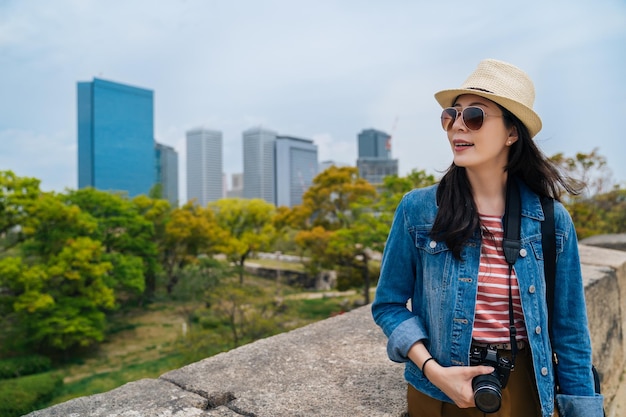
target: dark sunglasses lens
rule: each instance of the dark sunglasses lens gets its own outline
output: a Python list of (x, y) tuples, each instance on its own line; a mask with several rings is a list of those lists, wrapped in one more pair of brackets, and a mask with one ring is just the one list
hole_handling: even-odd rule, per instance
[(478, 130), (482, 127), (484, 119), (484, 113), (482, 109), (478, 107), (468, 107), (463, 110), (463, 120), (467, 128), (471, 130)]
[(450, 130), (450, 129), (454, 123), (455, 120), (457, 115), (457, 110), (453, 108), (447, 108), (442, 111), (441, 117), (441, 121), (443, 129), (446, 131)]

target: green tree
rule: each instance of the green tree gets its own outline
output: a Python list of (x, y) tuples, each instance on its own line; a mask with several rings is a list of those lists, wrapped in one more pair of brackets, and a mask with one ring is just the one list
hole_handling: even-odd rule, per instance
[(573, 220), (579, 238), (583, 238), (598, 234), (613, 233), (622, 233), (626, 231), (626, 191), (613, 183), (611, 172), (607, 164), (606, 158), (599, 153), (596, 147), (591, 153), (578, 153), (572, 157), (567, 157), (561, 153), (552, 156), (551, 160), (558, 165), (565, 175), (578, 182), (585, 191), (575, 196), (566, 196), (563, 200)]
[(199, 255), (211, 256), (224, 250), (228, 236), (218, 223), (214, 211), (199, 206), (193, 202), (189, 202), (182, 207), (173, 209), (165, 226), (165, 234), (161, 256), (161, 262), (166, 273), (167, 277), (166, 289), (168, 294), (171, 294), (174, 288), (179, 281), (183, 270), (186, 266), (198, 263)]
[[(307, 266), (309, 273), (316, 274), (323, 269), (339, 269), (340, 280), (349, 281), (354, 285), (363, 286), (365, 300), (369, 303), (369, 291), (370, 283), (369, 262), (371, 253), (381, 248), (387, 234), (387, 226), (381, 222), (379, 214), (375, 211), (377, 192), (373, 186), (358, 176), (356, 168), (350, 167), (337, 168), (331, 167), (314, 178), (312, 185), (303, 197), (303, 205), (294, 208), (291, 217), (296, 225), (300, 225), (302, 229), (296, 236), (296, 243), (306, 251), (310, 259)], [(354, 275), (360, 277), (356, 281), (347, 278)]]
[(234, 346), (239, 346), (245, 343), (264, 337), (277, 331), (279, 327), (275, 320), (276, 312), (275, 305), (270, 301), (272, 297), (263, 288), (252, 285), (244, 286), (240, 284), (224, 282), (207, 293), (207, 297), (211, 313), (216, 319), (225, 324), (229, 330)]
[(260, 199), (222, 199), (210, 204), (209, 208), (214, 211), (218, 224), (228, 233), (228, 237), (225, 241), (224, 252), (229, 260), (235, 263), (239, 271), (240, 284), (243, 284), (243, 277), (245, 261), (252, 252), (268, 249), (276, 236), (276, 230), (274, 226), (274, 218), (275, 206)]
[(156, 263), (148, 265), (145, 280), (145, 295), (148, 300), (153, 298), (156, 291), (156, 271), (161, 270), (164, 260), (164, 254), (167, 250), (166, 235), (166, 225), (170, 218), (170, 215), (173, 209), (168, 201), (157, 198), (153, 198), (143, 195), (135, 196), (132, 201), (137, 209), (139, 214), (152, 224), (154, 235), (154, 242), (156, 246), (157, 258), (150, 257), (145, 262)]
[(60, 196), (50, 193), (39, 192), (37, 197), (21, 205), (20, 232), (20, 244), (12, 251), (13, 256), (0, 260), (0, 312), (4, 319), (0, 325), (4, 347), (16, 349), (21, 347), (29, 351), (57, 351), (90, 344), (103, 338), (105, 311), (113, 308), (115, 301), (111, 281), (112, 265), (106, 261), (100, 243), (88, 237), (97, 229), (97, 222), (77, 206), (65, 203)]
[(567, 175), (582, 186), (584, 191), (581, 196), (586, 198), (609, 191), (613, 188), (612, 174), (607, 164), (606, 158), (600, 154), (598, 148), (594, 148), (590, 153), (586, 153), (578, 152), (574, 157), (567, 157), (562, 153), (556, 154), (549, 158)]
[(380, 200), (379, 211), (388, 217), (394, 213), (397, 206), (404, 194), (416, 188), (423, 188), (434, 184), (438, 181), (432, 174), (428, 174), (423, 170), (417, 170), (413, 169), (406, 177), (400, 177), (397, 175), (386, 176), (383, 180), (383, 185), (380, 191)]
[(65, 197), (66, 204), (75, 205), (95, 219), (97, 223), (97, 227), (89, 237), (102, 243), (106, 260), (112, 263), (113, 269), (111, 276), (112, 282), (118, 292), (117, 298), (126, 300), (138, 298), (143, 295), (148, 277), (148, 281), (153, 280), (157, 272), (158, 256), (153, 224), (140, 213), (138, 207), (126, 198), (112, 193), (96, 190), (92, 188), (86, 188), (76, 191), (70, 191)]
[(7, 258), (0, 260), (0, 287), (10, 294), (12, 301), (12, 310), (4, 311), (7, 322), (15, 325), (3, 327), (12, 337), (11, 341), (14, 348), (25, 347), (29, 350), (45, 352), (56, 351), (65, 351), (78, 347), (84, 347), (103, 340), (105, 329), (105, 311), (113, 308), (115, 304), (115, 297), (113, 289), (107, 285), (107, 277), (112, 268), (111, 264), (103, 260), (103, 249), (99, 242), (94, 241), (86, 236), (68, 240), (66, 246), (57, 253), (51, 255), (43, 262), (30, 265), (18, 257)]
[(11, 171), (0, 171), (0, 249), (5, 250), (18, 244), (21, 240), (23, 236), (19, 227), (23, 224), (28, 215), (28, 208), (38, 199), (41, 192), (39, 188), (40, 182), (38, 179), (25, 177), (18, 177)]
[(23, 237), (23, 244), (21, 248), (25, 255), (29, 257), (34, 256), (43, 261), (63, 250), (69, 240), (82, 236), (90, 236), (97, 230), (98, 224), (96, 220), (77, 206), (65, 203), (62, 196), (51, 193), (40, 193), (39, 198), (28, 205), (25, 211), (27, 215), (22, 221), (21, 226)]
[[(371, 267), (370, 261), (375, 254), (383, 251), (384, 245), (390, 226), (375, 213), (366, 211), (360, 214), (351, 227), (338, 230), (331, 236), (328, 247), (327, 255), (332, 262), (344, 269), (347, 283), (343, 284), (344, 287), (362, 286), (365, 303), (370, 304), (370, 290), (372, 282)], [(356, 281), (350, 281), (350, 277), (358, 277)]]
[(309, 229), (316, 226), (320, 226), (327, 230), (336, 230), (342, 228), (348, 228), (361, 210), (369, 208), (377, 195), (375, 187), (359, 176), (357, 168), (353, 167), (343, 167), (339, 168), (332, 166), (316, 176), (313, 180), (312, 184), (303, 196), (303, 203), (293, 209), (292, 219), (293, 225), (301, 229)]

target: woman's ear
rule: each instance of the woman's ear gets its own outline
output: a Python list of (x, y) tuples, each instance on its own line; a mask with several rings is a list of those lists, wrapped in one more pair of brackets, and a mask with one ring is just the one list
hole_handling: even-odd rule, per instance
[(516, 142), (519, 138), (518, 131), (516, 127), (517, 126), (512, 126), (509, 130), (509, 132), (506, 144), (509, 146)]

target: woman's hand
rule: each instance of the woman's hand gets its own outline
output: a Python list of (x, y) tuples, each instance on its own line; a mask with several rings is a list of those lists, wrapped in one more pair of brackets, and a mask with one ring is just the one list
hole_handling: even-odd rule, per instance
[(428, 360), (431, 356), (422, 341), (417, 341), (410, 349), (408, 353), (408, 358), (418, 365), (428, 380), (442, 391), (460, 408), (466, 408), (475, 407), (474, 397), (472, 385), (472, 381), (474, 377), (482, 374), (488, 374), (495, 371), (494, 367), (487, 366), (458, 366), (444, 367), (440, 365), (434, 360)]
[(424, 369), (424, 374), (432, 384), (436, 386), (443, 392), (460, 408), (466, 408), (475, 407), (474, 396), (472, 385), (472, 381), (474, 377), (482, 374), (488, 374), (494, 371), (494, 368), (489, 366), (459, 366), (443, 367), (434, 361), (430, 361)]

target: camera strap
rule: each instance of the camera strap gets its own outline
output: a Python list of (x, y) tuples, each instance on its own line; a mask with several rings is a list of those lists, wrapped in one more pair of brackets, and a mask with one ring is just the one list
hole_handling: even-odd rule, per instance
[(509, 298), (509, 328), (511, 348), (511, 357), (512, 369), (514, 369), (517, 352), (516, 329), (514, 319), (513, 301), (512, 292), (512, 281), (511, 283), (513, 268), (521, 248), (520, 232), (521, 224), (521, 201), (519, 187), (516, 180), (509, 174), (507, 181), (505, 211), (503, 222), (504, 233), (503, 244), (503, 250), (508, 266)]

